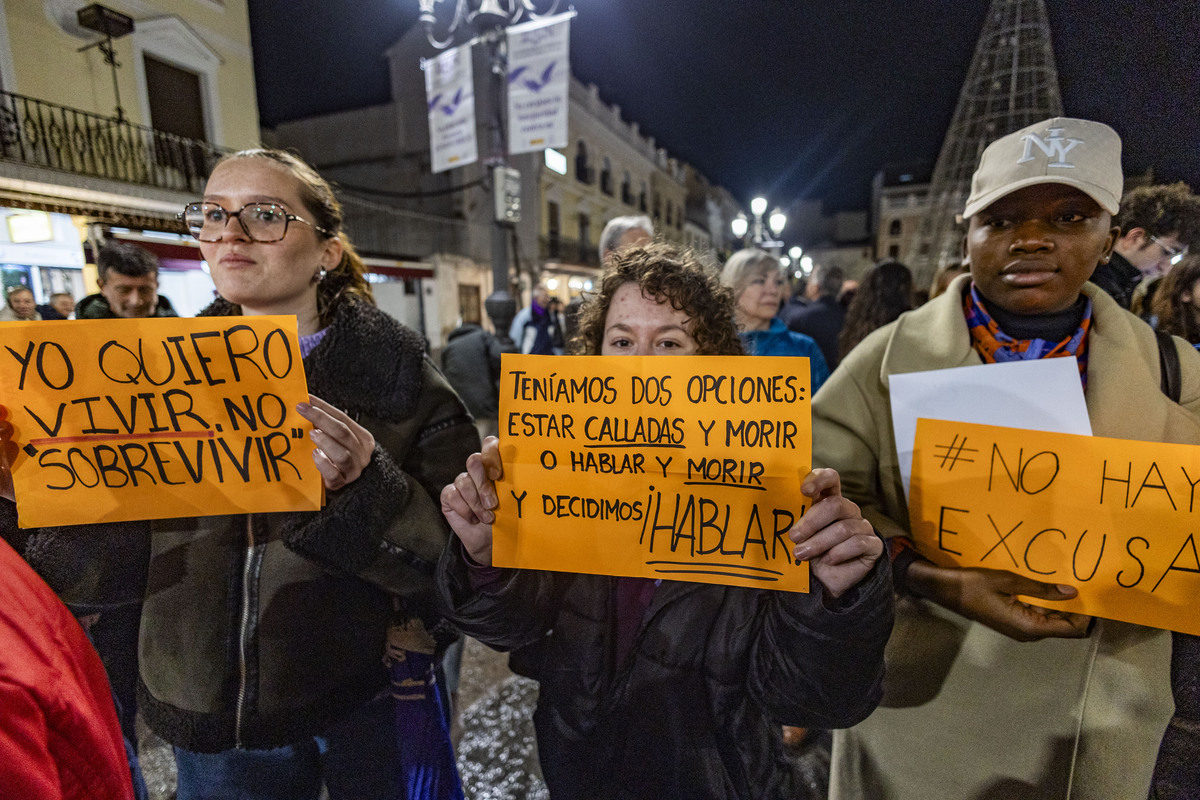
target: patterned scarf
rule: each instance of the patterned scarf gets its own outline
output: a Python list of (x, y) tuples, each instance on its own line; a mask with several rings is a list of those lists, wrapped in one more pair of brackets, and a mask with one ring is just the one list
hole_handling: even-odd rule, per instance
[(1057, 343), (1042, 339), (1014, 339), (1003, 332), (987, 311), (974, 283), (971, 283), (969, 292), (964, 295), (964, 313), (971, 336), (974, 349), (979, 353), (985, 363), (1003, 363), (1022, 360), (1071, 356), (1077, 357), (1081, 380), (1085, 389), (1087, 383), (1088, 337), (1094, 305), (1088, 298), (1079, 328), (1070, 337)]

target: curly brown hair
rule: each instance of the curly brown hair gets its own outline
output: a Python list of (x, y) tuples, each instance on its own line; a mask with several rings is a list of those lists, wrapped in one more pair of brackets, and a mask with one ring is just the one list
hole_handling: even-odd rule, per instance
[(1196, 285), (1200, 278), (1200, 255), (1191, 255), (1172, 268), (1161, 280), (1151, 304), (1151, 312), (1158, 317), (1157, 329), (1182, 338), (1193, 344), (1200, 343), (1200, 310), (1196, 305), (1200, 298), (1195, 296)]
[[(342, 256), (338, 264), (321, 279), (317, 292), (317, 308), (321, 326), (326, 327), (331, 323), (334, 309), (342, 298), (356, 297), (374, 305), (373, 293), (365, 277), (365, 266), (346, 234), (341, 229), (343, 222), (343, 210), (330, 184), (311, 166), (297, 155), (286, 151), (268, 148), (253, 148), (232, 153), (223, 157), (214, 165), (214, 169), (234, 160), (252, 158), (268, 160), (282, 167), (297, 181), (300, 198), (316, 225), (341, 240)], [(315, 231), (318, 236), (325, 236), (319, 231)]]
[(1132, 190), (1123, 197), (1113, 224), (1119, 226), (1123, 235), (1135, 228), (1143, 228), (1149, 235), (1160, 237), (1175, 236), (1185, 245), (1191, 247), (1200, 245), (1200, 196), (1193, 194), (1186, 183), (1179, 182), (1171, 184), (1145, 186)]
[(700, 355), (736, 355), (744, 353), (733, 319), (734, 300), (732, 291), (720, 285), (717, 276), (703, 266), (692, 252), (669, 244), (656, 243), (625, 250), (611, 256), (600, 280), (599, 290), (586, 298), (580, 311), (577, 332), (570, 344), (572, 354), (595, 355), (601, 352), (608, 311), (616, 291), (627, 283), (637, 283), (644, 295), (668, 302), (674, 309), (684, 312), (692, 323), (691, 335)]

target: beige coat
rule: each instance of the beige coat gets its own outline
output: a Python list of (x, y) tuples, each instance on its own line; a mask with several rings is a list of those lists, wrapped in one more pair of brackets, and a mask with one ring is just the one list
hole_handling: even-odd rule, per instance
[[(1030, 798), (1071, 798), (1075, 800), (1145, 800), (1162, 733), (1173, 711), (1169, 678), (1171, 636), (1165, 631), (1100, 619), (1088, 639), (1020, 643), (930, 602), (909, 598), (898, 602), (896, 627), (889, 643), (884, 703), (866, 722), (835, 735), (830, 800), (1007, 800)], [(888, 375), (980, 364), (964, 322), (960, 300), (967, 276), (962, 276), (943, 295), (871, 335), (847, 357), (814, 399), (814, 461), (840, 470), (846, 494), (861, 505), (864, 514), (884, 537), (908, 534), (908, 516), (891, 425)], [(1181, 406), (1161, 394), (1157, 344), (1151, 328), (1089, 283), (1082, 292), (1093, 299), (1086, 401), (1094, 433), (1103, 437), (1200, 444), (1200, 354), (1177, 338), (1182, 368)]]

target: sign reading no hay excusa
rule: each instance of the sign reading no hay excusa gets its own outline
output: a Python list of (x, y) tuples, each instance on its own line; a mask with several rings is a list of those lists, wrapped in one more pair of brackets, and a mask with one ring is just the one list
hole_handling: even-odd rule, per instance
[(0, 324), (0, 403), (8, 408), (20, 449), (11, 467), (21, 526), (27, 527), (254, 512), (319, 509), (323, 484), (312, 458), (311, 425), (295, 411), (295, 405), (308, 399), (294, 316), (182, 318), (176, 319), (83, 320), (66, 323), (25, 322)]
[(811, 395), (808, 360), (803, 358), (690, 356), (543, 356), (503, 355), (499, 426), (504, 475), (497, 488), (500, 503), (494, 524), (493, 563), (498, 566), (691, 581), (805, 592), (809, 585), (808, 562), (796, 563), (788, 533), (810, 503), (799, 490), (811, 467)]
[(940, 565), (1008, 570), (1045, 583), (1071, 585), (1079, 591), (1076, 599), (1059, 602), (1031, 599), (1036, 605), (1200, 635), (1200, 616), (1196, 612), (1196, 597), (1200, 595), (1200, 556), (1197, 544), (1200, 524), (1200, 447), (1035, 431), (920, 418), (917, 424), (910, 499), (910, 526), (919, 552)]

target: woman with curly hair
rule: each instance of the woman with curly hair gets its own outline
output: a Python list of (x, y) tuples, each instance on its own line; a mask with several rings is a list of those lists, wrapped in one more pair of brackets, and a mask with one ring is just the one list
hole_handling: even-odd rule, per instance
[[(468, 634), (502, 651), (520, 648), (529, 672), (541, 682), (535, 720), (542, 771), (555, 800), (645, 797), (696, 798), (796, 797), (803, 790), (785, 759), (780, 724), (839, 728), (865, 718), (879, 701), (883, 644), (892, 623), (892, 597), (878, 538), (841, 494), (835, 470), (810, 472), (801, 490), (815, 502), (789, 534), (797, 557), (811, 563), (811, 594), (673, 581), (492, 567), (492, 524), (501, 502), (494, 483), (503, 475), (498, 439), (490, 437), (442, 496), (442, 509), (456, 534), (439, 563), (438, 584), (448, 617)], [(663, 244), (623, 251), (610, 259), (598, 293), (585, 302), (576, 351), (587, 355), (737, 355), (742, 349), (733, 324), (733, 296), (689, 254)]]
[(844, 326), (839, 337), (839, 362), (871, 332), (895, 320), (904, 312), (913, 308), (913, 279), (911, 271), (899, 261), (887, 260), (875, 265), (864, 276), (848, 308)]
[(1166, 333), (1178, 336), (1195, 345), (1200, 345), (1200, 256), (1192, 255), (1171, 269), (1161, 281), (1151, 303), (1152, 314), (1157, 318), (1157, 329)]

